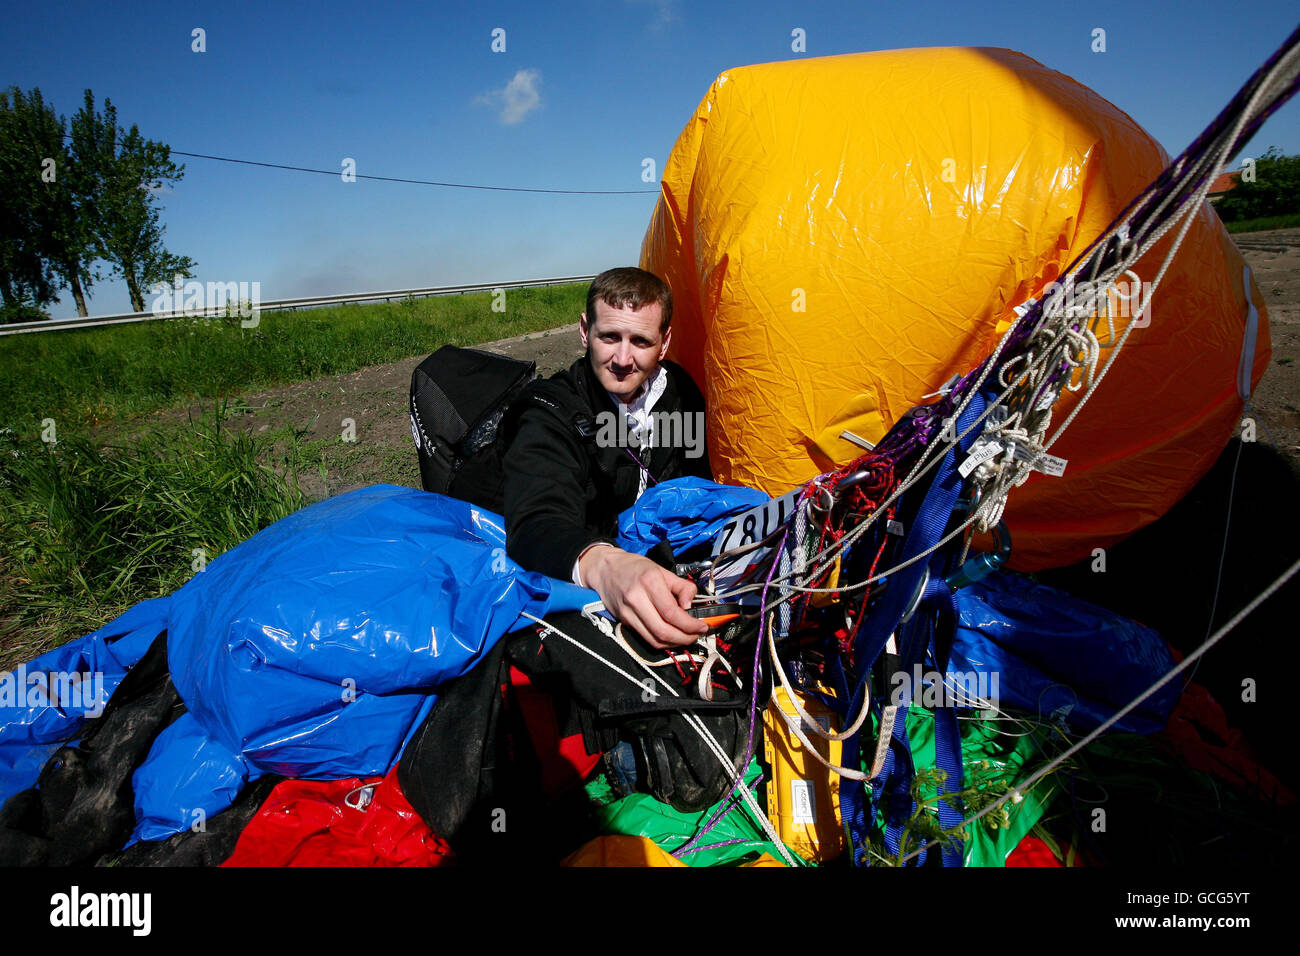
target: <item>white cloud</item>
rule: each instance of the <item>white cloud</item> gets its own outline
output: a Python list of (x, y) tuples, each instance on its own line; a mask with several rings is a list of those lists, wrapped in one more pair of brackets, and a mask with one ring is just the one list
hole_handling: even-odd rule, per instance
[(678, 19), (675, 0), (627, 0), (628, 3), (635, 5), (649, 5), (655, 8), (655, 18), (650, 25), (651, 29), (656, 32), (663, 30)]
[(540, 90), (541, 74), (538, 69), (520, 69), (503, 89), (491, 91), (476, 97), (475, 102), (489, 105), (495, 108), (500, 108), (500, 119), (504, 125), (514, 125), (520, 123), (524, 118), (541, 104)]

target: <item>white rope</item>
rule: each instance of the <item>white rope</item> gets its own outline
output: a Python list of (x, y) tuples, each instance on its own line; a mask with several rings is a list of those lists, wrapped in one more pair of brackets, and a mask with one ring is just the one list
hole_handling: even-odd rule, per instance
[[(797, 865), (765, 813), (758, 805), (753, 795), (741, 780), (742, 771), (737, 771), (729, 757), (716, 739), (698, 717), (688, 711), (683, 711), (683, 717), (696, 731), (717, 758), (769, 840), (778, 849), (787, 865), (793, 867)], [(677, 691), (654, 671), (646, 668), (647, 672), (676, 698), (680, 696)], [(621, 634), (621, 623), (615, 627), (617, 644), (629, 651), (626, 640)]]
[[(695, 730), (724, 768), (733, 784), (739, 783), (738, 789), (749, 809), (771, 843), (777, 848), (787, 865), (793, 867), (798, 865), (749, 790), (740, 779), (740, 774), (716, 739), (698, 717), (688, 711), (684, 711), (683, 716), (688, 724)], [(579, 642), (551, 623), (522, 611), (519, 616), (532, 620), (591, 656), (646, 692), (653, 693), (652, 689), (595, 651)], [(615, 629), (615, 641), (657, 681), (675, 697), (679, 697), (679, 693), (634, 653), (622, 636), (620, 623)]]
[[(829, 741), (841, 741), (852, 737), (863, 724), (870, 710), (870, 693), (864, 690), (864, 698), (862, 706), (857, 717), (849, 729), (839, 734), (828, 731), (822, 731), (815, 718), (802, 707), (784, 669), (781, 665), (778, 657), (773, 629), (769, 617), (766, 638), (774, 673), (799, 717), (818, 736)], [(799, 733), (792, 722), (793, 718), (782, 711), (783, 716), (797, 734)], [(829, 767), (838, 773), (843, 770), (823, 761)], [(806, 746), (811, 747), (800, 734), (800, 739)], [(853, 770), (840, 775), (852, 776)], [(814, 756), (821, 757), (814, 752)]]

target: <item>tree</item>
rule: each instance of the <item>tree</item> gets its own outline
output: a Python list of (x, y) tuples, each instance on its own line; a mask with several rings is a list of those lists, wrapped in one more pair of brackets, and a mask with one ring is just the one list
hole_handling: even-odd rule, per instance
[(90, 264), (104, 257), (104, 246), (97, 232), (98, 208), (103, 190), (104, 174), (100, 161), (104, 143), (109, 150), (116, 137), (116, 114), (110, 100), (105, 99), (105, 114), (102, 118), (95, 112), (93, 92), (86, 89), (82, 108), (73, 117), (65, 164), (66, 170), (60, 178), (62, 187), (54, 193), (55, 201), (51, 214), (56, 240), (50, 256), (54, 271), (71, 290), (80, 316), (88, 315), (84, 295), (101, 276)]
[(126, 281), (134, 309), (145, 311), (142, 289), (160, 281), (171, 282), (175, 274), (192, 275), (194, 261), (165, 250), (156, 193), (164, 183), (181, 179), (185, 167), (170, 162), (168, 146), (143, 138), (135, 126), (126, 132), (117, 125), (116, 109), (106, 98), (102, 114), (96, 110), (92, 91), (86, 89), (82, 107), (73, 118), (70, 134), (66, 119), (55, 114), (36, 88), (27, 94), (15, 86), (0, 96), (0, 290), (4, 313), (0, 321), (47, 317), (41, 309), (56, 299), (59, 286), (70, 288), (79, 314), (87, 316), (86, 293), (101, 278), (94, 264), (103, 259)]
[(1223, 222), (1231, 222), (1290, 213), (1300, 212), (1300, 156), (1283, 155), (1277, 147), (1271, 147), (1254, 162), (1253, 182), (1243, 174), (1238, 176), (1237, 185), (1216, 204), (1215, 208)]
[(38, 89), (26, 95), (17, 86), (0, 94), (0, 294), (6, 319), (35, 317), (24, 313), (35, 311), (55, 300), (58, 278), (47, 255), (53, 244), (54, 227), (50, 220), (53, 199), (41, 176), (50, 167), (46, 160), (52, 160), (56, 169), (64, 154), (62, 133), (65, 124), (43, 100)]
[(163, 245), (164, 228), (159, 222), (157, 191), (166, 183), (181, 180), (185, 167), (171, 162), (169, 146), (142, 138), (134, 124), (129, 131), (120, 131), (114, 148), (95, 141), (96, 166), (103, 179), (95, 213), (96, 232), (106, 259), (127, 284), (134, 311), (146, 311), (142, 290), (160, 282), (170, 283), (175, 275), (192, 276), (195, 263), (189, 257), (173, 255)]

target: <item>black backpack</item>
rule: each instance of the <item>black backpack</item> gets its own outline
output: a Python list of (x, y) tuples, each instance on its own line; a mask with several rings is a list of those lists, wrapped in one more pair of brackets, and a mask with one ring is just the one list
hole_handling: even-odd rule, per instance
[(446, 345), (425, 359), (413, 372), (410, 395), (410, 413), (413, 436), (419, 458), (423, 490), (462, 499), (499, 513), (503, 510), (504, 449), (497, 440), (503, 416), (510, 404), (536, 376), (536, 363), (504, 357), (487, 352)]

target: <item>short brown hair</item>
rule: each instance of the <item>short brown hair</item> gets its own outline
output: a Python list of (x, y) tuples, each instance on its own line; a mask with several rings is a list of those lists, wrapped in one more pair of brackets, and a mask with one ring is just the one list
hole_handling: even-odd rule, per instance
[(667, 283), (654, 274), (636, 267), (621, 267), (605, 271), (594, 279), (588, 291), (586, 305), (587, 320), (589, 324), (596, 320), (595, 306), (599, 300), (616, 309), (627, 308), (637, 310), (656, 301), (662, 309), (661, 333), (667, 331), (672, 317), (673, 300), (671, 291)]

